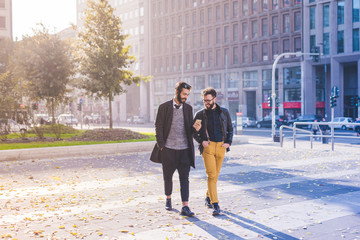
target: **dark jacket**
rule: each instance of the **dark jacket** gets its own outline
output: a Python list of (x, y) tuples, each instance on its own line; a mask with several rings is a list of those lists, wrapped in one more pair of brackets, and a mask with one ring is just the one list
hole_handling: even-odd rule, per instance
[[(164, 103), (159, 106), (157, 114), (155, 123), (156, 143), (151, 154), (150, 160), (157, 163), (161, 163), (161, 159), (159, 155), (160, 149), (165, 147), (165, 144), (169, 134), (171, 127), (173, 115), (173, 100)], [(191, 152), (190, 160), (191, 166), (195, 168), (195, 163), (194, 165), (195, 158), (195, 154), (192, 134), (196, 131), (193, 127), (193, 110), (190, 105), (185, 103), (183, 106), (184, 124), (187, 138)]]
[[(219, 111), (222, 135), (223, 135), (223, 142), (231, 145), (233, 137), (233, 128), (230, 115), (228, 110), (225, 108), (223, 108), (216, 104), (216, 111)], [(195, 114), (195, 117), (194, 122), (197, 118), (202, 120), (201, 125), (202, 123), (201, 129), (193, 135), (194, 139), (199, 143), (199, 149), (201, 155), (203, 151), (202, 141), (209, 141), (208, 137), (206, 133), (206, 132), (208, 121), (206, 114), (205, 109), (202, 109)], [(227, 148), (227, 151), (230, 151), (230, 148)]]

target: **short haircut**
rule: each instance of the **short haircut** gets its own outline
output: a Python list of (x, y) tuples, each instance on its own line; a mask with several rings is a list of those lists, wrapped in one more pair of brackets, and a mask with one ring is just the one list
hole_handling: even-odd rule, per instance
[(177, 84), (175, 86), (175, 90), (179, 92), (180, 94), (184, 88), (190, 90), (191, 90), (192, 87), (188, 84), (186, 82), (180, 81), (181, 82), (177, 82)]
[(215, 98), (217, 94), (215, 89), (211, 87), (209, 87), (204, 89), (203, 88), (201, 95), (202, 93), (202, 97), (206, 97), (205, 96), (210, 94), (213, 98)]

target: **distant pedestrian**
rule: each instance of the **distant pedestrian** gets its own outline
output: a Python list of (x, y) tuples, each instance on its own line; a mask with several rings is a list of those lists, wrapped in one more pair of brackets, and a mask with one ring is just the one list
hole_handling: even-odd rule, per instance
[(194, 138), (199, 144), (200, 155), (202, 154), (207, 176), (207, 191), (205, 201), (205, 205), (209, 208), (214, 208), (213, 215), (220, 215), (220, 210), (217, 189), (217, 183), (221, 167), (225, 156), (225, 152), (230, 150), (229, 148), (232, 142), (233, 136), (233, 128), (231, 118), (228, 110), (216, 104), (216, 90), (213, 88), (207, 88), (202, 91), (203, 102), (205, 108), (196, 113), (194, 121), (201, 120), (202, 124), (200, 131), (194, 134)]
[(85, 125), (89, 126), (87, 127), (90, 128), (90, 123), (89, 125), (90, 122), (88, 117), (85, 117)]
[(319, 127), (316, 123), (317, 123), (317, 119), (316, 121), (315, 119), (314, 124), (312, 124), (312, 130), (314, 135), (316, 135)]
[(182, 204), (181, 215), (192, 217), (194, 214), (188, 206), (189, 196), (189, 178), (190, 166), (195, 167), (195, 153), (192, 135), (201, 128), (201, 124), (197, 123), (193, 125), (193, 110), (191, 106), (185, 103), (191, 91), (191, 86), (184, 82), (178, 82), (175, 87), (175, 95), (173, 99), (164, 103), (159, 106), (155, 122), (156, 142), (150, 158), (151, 161), (155, 162), (162, 163), (163, 175), (166, 200), (165, 208), (168, 210), (172, 210), (171, 193), (172, 195), (173, 185), (172, 178), (176, 169), (178, 171), (180, 180), (180, 188)]

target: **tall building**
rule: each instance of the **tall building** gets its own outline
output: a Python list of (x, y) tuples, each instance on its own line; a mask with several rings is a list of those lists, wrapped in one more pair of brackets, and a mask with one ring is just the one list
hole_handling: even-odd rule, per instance
[[(281, 53), (302, 51), (302, 3), (296, 0), (180, 0), (151, 0), (151, 56), (153, 81), (154, 107), (152, 111), (156, 111), (157, 106), (162, 102), (173, 97), (175, 83), (182, 79), (194, 87), (189, 99), (195, 111), (202, 109), (201, 90), (208, 86), (214, 87), (218, 92), (217, 100), (222, 105), (228, 107), (233, 118), (238, 111), (245, 116), (261, 118), (270, 114), (271, 110), (268, 104), (268, 98), (271, 94), (271, 70), (274, 59)], [(301, 114), (301, 58), (294, 56), (280, 59), (276, 76), (276, 91), (281, 103), (276, 114), (285, 114), (291, 119)]]
[(12, 39), (12, 0), (0, 0), (0, 40), (6, 38)]
[[(110, 0), (109, 2), (114, 9), (115, 9), (114, 14), (120, 18), (122, 22), (122, 30), (124, 34), (128, 34), (129, 36), (125, 43), (127, 45), (131, 45), (130, 54), (136, 57), (136, 61), (131, 68), (135, 75), (140, 75), (147, 76), (150, 71), (150, 65), (151, 63), (149, 55), (150, 38), (148, 37), (150, 28), (149, 25), (149, 0)], [(150, 83), (142, 82), (138, 85), (134, 84), (130, 86), (124, 86), (128, 93), (116, 96), (112, 104), (113, 116), (114, 123), (125, 122), (127, 118), (136, 115), (142, 117), (147, 121), (152, 120), (154, 117), (150, 111)], [(86, 6), (86, 0), (77, 0), (77, 25), (81, 27), (83, 13)]]
[(359, 70), (360, 66), (359, 38), (360, 18), (360, 0), (336, 0), (324, 1), (306, 0), (304, 3), (304, 29), (303, 33), (304, 45), (304, 51), (309, 52), (316, 46), (320, 47), (322, 55), (319, 62), (314, 63), (309, 56), (304, 58), (303, 67), (304, 93), (303, 93), (305, 113), (323, 113), (324, 106), (326, 110), (327, 119), (330, 120), (331, 110), (329, 100), (330, 102), (331, 89), (335, 86), (339, 88), (339, 96), (335, 109), (335, 116), (343, 116), (355, 118), (359, 117), (359, 109), (351, 99), (355, 96), (360, 96), (360, 74)]

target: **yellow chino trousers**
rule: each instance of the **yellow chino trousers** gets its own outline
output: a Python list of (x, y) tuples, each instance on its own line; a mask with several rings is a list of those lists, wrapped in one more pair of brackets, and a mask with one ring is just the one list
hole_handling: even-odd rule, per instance
[(223, 142), (211, 142), (210, 140), (210, 143), (204, 150), (202, 155), (204, 162), (205, 167), (207, 176), (207, 184), (208, 188), (207, 191), (206, 196), (210, 198), (212, 204), (213, 203), (218, 203), (217, 188), (217, 182), (225, 154), (226, 150), (223, 146), (222, 148)]

